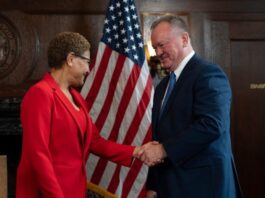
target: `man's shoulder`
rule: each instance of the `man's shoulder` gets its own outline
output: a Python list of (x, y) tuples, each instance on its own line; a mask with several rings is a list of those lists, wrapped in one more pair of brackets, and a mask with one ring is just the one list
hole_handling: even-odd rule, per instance
[(208, 60), (203, 58), (196, 54), (192, 57), (191, 62), (191, 64), (194, 65), (194, 68), (200, 71), (201, 70), (207, 71), (218, 70), (223, 72), (223, 70), (219, 65)]
[(208, 60), (196, 54), (191, 58), (190, 62), (202, 67), (204, 66), (217, 65)]

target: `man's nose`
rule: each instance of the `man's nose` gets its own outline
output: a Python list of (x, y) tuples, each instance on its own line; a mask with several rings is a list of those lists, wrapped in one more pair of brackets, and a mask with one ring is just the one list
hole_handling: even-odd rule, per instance
[(157, 46), (156, 51), (157, 56), (161, 56), (159, 55), (163, 54), (163, 50), (160, 48), (158, 47)]

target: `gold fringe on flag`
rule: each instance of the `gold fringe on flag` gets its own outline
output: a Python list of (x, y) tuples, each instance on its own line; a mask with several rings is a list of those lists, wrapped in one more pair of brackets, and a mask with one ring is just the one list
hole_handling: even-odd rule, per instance
[(87, 189), (96, 193), (105, 198), (118, 198), (118, 196), (109, 192), (105, 189), (97, 185), (90, 182), (87, 182)]

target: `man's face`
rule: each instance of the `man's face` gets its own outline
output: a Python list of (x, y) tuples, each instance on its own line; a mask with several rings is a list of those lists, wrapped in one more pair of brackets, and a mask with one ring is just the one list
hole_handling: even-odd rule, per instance
[(179, 63), (183, 60), (184, 56), (183, 41), (184, 43), (183, 33), (184, 33), (181, 29), (175, 28), (174, 29), (166, 22), (162, 22), (159, 24), (152, 30), (151, 37), (152, 44), (160, 61), (161, 61), (162, 67), (169, 71), (174, 71), (177, 67)]

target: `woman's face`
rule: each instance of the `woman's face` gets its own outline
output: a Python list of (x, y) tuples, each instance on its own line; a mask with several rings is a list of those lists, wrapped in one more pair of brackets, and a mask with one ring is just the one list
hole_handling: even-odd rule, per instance
[(81, 54), (73, 54), (72, 66), (70, 71), (71, 79), (71, 84), (76, 87), (81, 86), (84, 84), (84, 81), (89, 71), (90, 59), (90, 51), (88, 50)]

